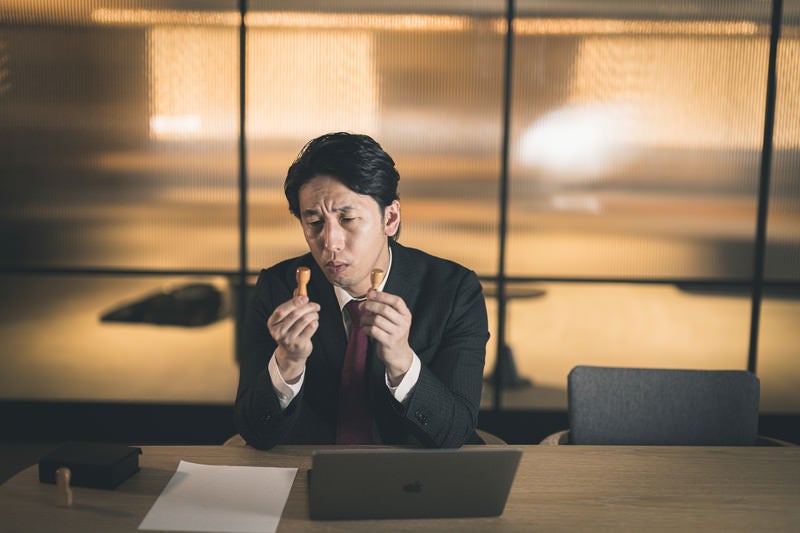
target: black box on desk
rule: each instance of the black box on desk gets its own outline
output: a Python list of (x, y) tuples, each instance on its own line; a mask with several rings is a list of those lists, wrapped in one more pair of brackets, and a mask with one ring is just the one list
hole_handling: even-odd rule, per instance
[(139, 470), (138, 457), (142, 452), (140, 448), (117, 444), (82, 442), (69, 442), (60, 446), (51, 452), (40, 458), (38, 465), (40, 482), (49, 483), (55, 483), (55, 473), (58, 468), (65, 467), (69, 468), (71, 472), (70, 485), (95, 488), (112, 489), (116, 487)]

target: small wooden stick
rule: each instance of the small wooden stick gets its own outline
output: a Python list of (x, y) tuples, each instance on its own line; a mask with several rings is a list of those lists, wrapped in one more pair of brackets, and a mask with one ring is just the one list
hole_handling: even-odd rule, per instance
[(307, 285), (310, 279), (311, 273), (310, 268), (306, 267), (298, 267), (296, 271), (296, 279), (298, 286), (298, 295), (307, 296)]
[(380, 269), (373, 269), (370, 276), (371, 286), (372, 289), (377, 290), (383, 280), (384, 276), (384, 271)]
[(71, 470), (65, 467), (62, 467), (57, 469), (55, 473), (56, 481), (56, 506), (61, 507), (71, 507), (73, 502), (72, 493), (70, 486)]

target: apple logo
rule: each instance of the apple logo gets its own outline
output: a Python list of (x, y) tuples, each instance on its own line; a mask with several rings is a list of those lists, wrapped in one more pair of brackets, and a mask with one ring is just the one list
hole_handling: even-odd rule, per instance
[(412, 483), (407, 483), (402, 486), (403, 491), (410, 493), (422, 493), (422, 483), (417, 480)]

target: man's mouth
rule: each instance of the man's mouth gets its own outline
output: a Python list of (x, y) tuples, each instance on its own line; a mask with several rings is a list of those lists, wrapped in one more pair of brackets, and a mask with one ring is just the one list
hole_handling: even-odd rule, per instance
[(325, 269), (329, 272), (333, 274), (339, 274), (343, 272), (348, 266), (346, 263), (330, 261), (325, 264)]

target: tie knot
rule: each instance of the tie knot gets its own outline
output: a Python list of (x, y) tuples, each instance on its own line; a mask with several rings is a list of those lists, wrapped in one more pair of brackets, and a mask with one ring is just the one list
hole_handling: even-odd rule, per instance
[(360, 327), (361, 318), (364, 314), (358, 305), (364, 300), (351, 299), (345, 306), (345, 310), (346, 309), (350, 317), (353, 327)]

